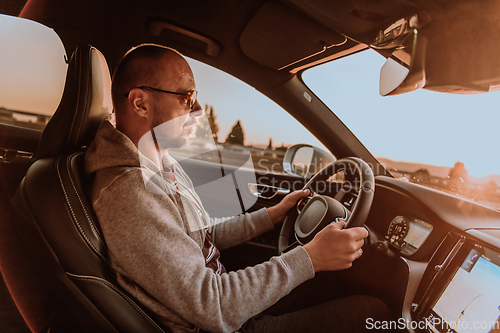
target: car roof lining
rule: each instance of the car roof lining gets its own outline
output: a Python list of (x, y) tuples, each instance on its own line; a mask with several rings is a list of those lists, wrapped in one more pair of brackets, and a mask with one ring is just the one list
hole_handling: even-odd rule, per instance
[[(41, 23), (54, 29), (61, 37), (69, 55), (80, 43), (90, 43), (104, 53), (112, 70), (122, 56), (131, 47), (144, 43), (157, 43), (175, 48), (187, 56), (198, 60), (230, 73), (234, 76), (244, 78), (247, 83), (264, 88), (275, 86), (293, 77), (291, 73), (278, 73), (270, 68), (257, 63), (245, 56), (240, 47), (238, 41), (241, 32), (248, 21), (265, 1), (245, 1), (223, 0), (209, 4), (204, 1), (193, 1), (187, 4), (167, 1), (145, 0), (141, 4), (127, 2), (117, 7), (115, 2), (111, 3), (94, 0), (71, 2), (52, 0), (29, 0), (23, 10), (21, 16)], [(215, 57), (205, 54), (205, 48), (195, 42), (190, 45), (170, 32), (155, 36), (148, 31), (149, 24), (156, 21), (163, 21), (196, 33), (203, 31), (203, 36), (221, 45), (220, 55)], [(57, 11), (43, 10), (43, 8), (57, 8)]]
[[(172, 0), (145, 0), (141, 2), (114, 2), (93, 0), (81, 1), (41, 0), (14, 0), (0, 3), (0, 12), (32, 19), (52, 28), (61, 36), (69, 55), (80, 43), (91, 43), (105, 54), (112, 70), (124, 53), (131, 47), (146, 42), (158, 43), (176, 48), (187, 56), (194, 58), (237, 76), (250, 84), (263, 89), (278, 85), (291, 78), (297, 71), (327, 59), (335, 59), (338, 52), (343, 55), (358, 43), (369, 44), (380, 29), (409, 14), (426, 13), (435, 18), (440, 18), (419, 31), (424, 33), (431, 27), (447, 38), (435, 53), (429, 55), (429, 63), (435, 62), (436, 66), (429, 65), (426, 88), (447, 86), (451, 80), (457, 80), (463, 87), (472, 84), (485, 89), (500, 82), (497, 73), (489, 74), (496, 66), (496, 57), (483, 61), (478, 60), (497, 53), (499, 47), (493, 42), (488, 43), (491, 33), (473, 34), (467, 43), (460, 43), (476, 56), (472, 57), (479, 73), (464, 74), (457, 79), (452, 70), (467, 61), (461, 58), (442, 67), (440, 54), (456, 55), (455, 45), (464, 34), (469, 36), (468, 24), (464, 29), (454, 13), (463, 14), (459, 7), (468, 8), (468, 0), (461, 0), (456, 3), (449, 0), (386, 0), (382, 1), (362, 0), (252, 0), (222, 0), (215, 2), (195, 0), (186, 3)], [(206, 47), (193, 40), (187, 43), (167, 32), (155, 37), (148, 32), (148, 24), (155, 20), (167, 22), (199, 34), (220, 45), (220, 57), (206, 56)], [(347, 36), (351, 41), (339, 47), (333, 47), (313, 57), (309, 56), (318, 52), (325, 45), (336, 44), (339, 36)], [(498, 29), (497, 16), (490, 15), (486, 29), (492, 33)], [(485, 20), (480, 20), (473, 29), (480, 31)], [(294, 66), (278, 69), (304, 58)], [(477, 36), (481, 37), (481, 47), (477, 48)], [(481, 9), (487, 14), (495, 8), (491, 8)], [(391, 53), (380, 52), (386, 57)]]
[[(345, 37), (329, 27), (310, 18), (309, 13), (304, 14), (303, 4), (298, 1), (284, 2), (259, 0), (255, 1), (231, 0), (222, 0), (214, 3), (194, 0), (188, 3), (160, 0), (146, 0), (140, 3), (134, 2), (125, 2), (119, 6), (112, 2), (104, 2), (96, 0), (69, 2), (54, 0), (28, 0), (19, 16), (35, 20), (52, 28), (63, 38), (69, 55), (80, 43), (92, 43), (106, 55), (112, 69), (119, 59), (114, 59), (115, 53), (124, 54), (130, 47), (147, 42), (158, 43), (176, 48), (186, 55), (226, 71), (230, 71), (237, 77), (239, 71), (250, 84), (264, 82), (270, 86), (274, 86), (288, 80), (292, 75), (288, 73), (276, 73), (277, 69), (319, 52), (325, 45), (341, 44)], [(199, 39), (186, 39), (186, 34), (182, 34), (181, 38), (171, 29), (164, 29), (159, 37), (150, 34), (152, 22), (164, 22), (204, 37), (221, 47), (220, 57), (206, 57), (206, 43), (200, 43)], [(290, 71), (297, 67), (305, 68), (308, 63), (317, 63), (320, 58), (331, 58), (337, 52), (343, 53), (357, 44), (351, 40), (344, 45), (330, 48), (316, 56), (308, 58), (285, 70)], [(363, 21), (362, 27), (369, 30), (379, 26), (368, 14), (369, 21), (348, 14), (358, 20)], [(228, 57), (237, 58), (238, 66), (247, 68), (247, 70), (240, 69), (230, 64)], [(330, 2), (312, 1), (321, 8), (331, 8)], [(112, 42), (104, 42), (104, 38), (98, 36), (104, 32)], [(334, 14), (340, 11), (330, 11), (329, 20), (332, 20)], [(43, 10), (58, 7), (57, 11)], [(24, 1), (20, 0), (18, 4), (16, 11)], [(299, 8), (299, 12), (288, 5)], [(263, 74), (267, 80), (259, 79)], [(334, 6), (341, 6), (342, 1)], [(66, 40), (71, 40), (70, 46)], [(249, 58), (256, 64), (251, 64)]]

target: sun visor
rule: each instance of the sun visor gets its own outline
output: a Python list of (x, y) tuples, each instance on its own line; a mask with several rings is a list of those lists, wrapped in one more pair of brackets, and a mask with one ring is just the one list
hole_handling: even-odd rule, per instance
[(239, 39), (240, 45), (245, 55), (260, 64), (277, 70), (289, 67), (293, 64), (319, 53), (325, 52), (324, 56), (337, 52), (330, 47), (346, 43), (346, 37), (318, 23), (293, 9), (278, 2), (269, 2), (260, 8), (244, 29)]

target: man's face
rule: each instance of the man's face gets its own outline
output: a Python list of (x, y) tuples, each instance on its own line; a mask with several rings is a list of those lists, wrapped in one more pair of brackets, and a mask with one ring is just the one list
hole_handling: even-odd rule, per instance
[[(155, 108), (155, 117), (153, 121), (153, 130), (160, 149), (181, 148), (185, 146), (194, 133), (197, 122), (197, 118), (191, 115), (189, 111), (181, 115), (177, 115), (173, 118), (167, 114), (173, 109), (166, 109), (160, 105)], [(171, 119), (165, 121), (165, 118)]]
[[(160, 149), (180, 148), (186, 145), (191, 137), (194, 133), (197, 122), (197, 117), (201, 115), (202, 109), (197, 100), (191, 108), (189, 102), (189, 97), (181, 95), (155, 91), (148, 91), (155, 95), (154, 116), (152, 126), (158, 145)], [(167, 69), (166, 75), (159, 81), (163, 83), (161, 87), (154, 88), (185, 94), (189, 94), (196, 90), (194, 79), (192, 72), (185, 60), (179, 57), (178, 61), (171, 61)]]

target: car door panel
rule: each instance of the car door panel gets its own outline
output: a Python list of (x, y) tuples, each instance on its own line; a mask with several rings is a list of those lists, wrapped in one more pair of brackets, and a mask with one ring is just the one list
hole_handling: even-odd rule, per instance
[(12, 196), (19, 183), (24, 176), (27, 170), (35, 158), (33, 158), (37, 148), (41, 132), (36, 130), (14, 126), (0, 124), (0, 166), (2, 193), (7, 194), (8, 198)]

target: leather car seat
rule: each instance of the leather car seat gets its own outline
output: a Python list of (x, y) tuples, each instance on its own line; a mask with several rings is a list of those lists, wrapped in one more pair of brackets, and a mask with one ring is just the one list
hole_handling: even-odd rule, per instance
[(83, 173), (85, 147), (90, 144), (101, 121), (111, 113), (111, 79), (105, 58), (96, 48), (83, 44), (77, 48), (70, 59), (64, 92), (61, 103), (42, 134), (35, 160), (18, 188), (14, 204), (25, 218), (18, 220), (17, 250), (14, 255), (23, 263), (13, 279), (13, 272), (7, 272), (5, 280), (20, 311), (32, 331), (59, 332), (165, 332), (151, 316), (116, 284), (115, 278), (108, 265), (106, 245), (87, 196), (87, 188), (91, 182)]

